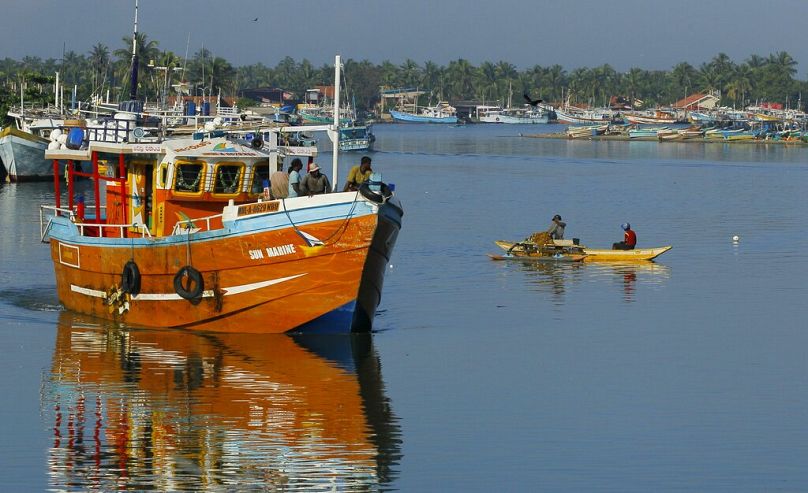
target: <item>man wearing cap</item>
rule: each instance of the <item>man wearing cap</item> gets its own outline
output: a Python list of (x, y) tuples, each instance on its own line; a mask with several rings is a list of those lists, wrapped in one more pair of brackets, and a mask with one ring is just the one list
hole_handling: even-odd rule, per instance
[(563, 222), (560, 215), (556, 214), (552, 219), (551, 227), (547, 231), (551, 239), (563, 239), (566, 223)]
[(326, 175), (320, 173), (320, 167), (315, 163), (311, 163), (308, 174), (301, 180), (300, 187), (302, 194), (311, 196), (317, 194), (329, 193), (331, 188), (330, 183)]
[(368, 155), (361, 158), (360, 164), (352, 167), (349, 172), (347, 180), (343, 191), (354, 191), (358, 190), (361, 184), (369, 180), (373, 171), (371, 168), (371, 159)]

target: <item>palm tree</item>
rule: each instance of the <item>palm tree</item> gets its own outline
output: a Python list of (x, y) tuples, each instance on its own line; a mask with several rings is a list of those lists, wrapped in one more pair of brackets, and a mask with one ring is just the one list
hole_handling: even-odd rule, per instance
[(702, 90), (708, 91), (720, 90), (720, 76), (713, 66), (708, 64), (702, 64), (699, 69), (698, 78), (698, 82)]
[(92, 84), (93, 92), (100, 91), (101, 87), (105, 84), (110, 64), (110, 52), (108, 47), (102, 43), (96, 43), (89, 53), (89, 60), (92, 70)]
[(629, 96), (630, 105), (633, 109), (635, 106), (635, 100), (637, 97), (644, 79), (644, 72), (641, 68), (632, 68), (623, 76), (622, 81), (628, 92)]
[(438, 65), (431, 61), (425, 63), (422, 78), (422, 87), (427, 88), (433, 91), (437, 90), (439, 94), (442, 94), (444, 89), (444, 76), (445, 68)]
[(744, 63), (736, 67), (736, 69), (727, 87), (727, 93), (728, 97), (732, 98), (735, 103), (740, 103), (740, 107), (746, 107), (746, 96), (753, 88), (754, 70), (748, 65)]
[(689, 96), (689, 91), (694, 88), (698, 73), (696, 69), (690, 64), (686, 62), (683, 62), (675, 65), (670, 75), (675, 88), (674, 93), (676, 98)]
[(502, 99), (506, 100), (511, 90), (513, 81), (518, 79), (519, 73), (514, 65), (505, 61), (499, 61), (496, 65), (496, 69), (498, 80), (497, 82), (498, 86), (498, 92)]
[(483, 62), (478, 69), (479, 71), (478, 97), (484, 101), (499, 101), (498, 86), (498, 77), (497, 66), (490, 62)]
[(556, 64), (547, 69), (545, 82), (549, 87), (550, 92), (548, 97), (557, 100), (561, 98), (561, 88), (566, 85), (567, 77), (566, 71), (560, 65)]
[[(149, 41), (148, 36), (144, 33), (137, 33), (135, 46), (138, 57), (138, 74), (150, 74), (149, 63), (159, 55), (158, 42), (154, 40)], [(127, 70), (131, 70), (132, 50), (132, 37), (122, 37), (125, 48), (116, 49), (113, 53), (122, 63), (118, 65), (118, 70), (122, 67), (128, 67)], [(124, 74), (120, 74), (120, 80), (124, 80), (129, 79)], [(138, 80), (138, 86), (142, 85)], [(122, 62), (126, 62), (125, 66)]]
[(451, 99), (466, 99), (474, 95), (474, 80), (477, 73), (475, 68), (466, 60), (461, 58), (457, 60), (450, 62), (447, 68), (447, 74), (451, 80), (449, 88), (450, 92), (447, 96)]
[(422, 75), (421, 70), (417, 63), (411, 59), (407, 59), (400, 67), (401, 80), (404, 85), (408, 87), (416, 86), (421, 79)]
[(784, 51), (781, 51), (769, 56), (769, 63), (774, 64), (790, 77), (793, 77), (797, 72), (796, 65), (797, 67), (797, 61), (792, 58), (791, 55)]

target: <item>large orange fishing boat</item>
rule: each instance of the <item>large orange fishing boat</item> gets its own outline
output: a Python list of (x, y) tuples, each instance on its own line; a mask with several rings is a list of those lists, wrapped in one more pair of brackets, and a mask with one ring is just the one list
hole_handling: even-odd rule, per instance
[[(182, 328), (226, 332), (341, 332), (370, 330), (381, 295), (383, 277), (402, 222), (403, 209), (392, 188), (375, 176), (354, 192), (340, 192), (290, 198), (270, 198), (268, 184), (271, 173), (281, 168), (285, 157), (297, 155), (312, 162), (317, 148), (282, 146), (284, 132), (326, 131), (332, 142), (332, 179), (336, 188), (338, 173), (338, 122), (325, 126), (275, 128), (254, 134), (252, 140), (230, 138), (220, 133), (200, 132), (189, 138), (163, 139), (164, 132), (138, 127), (121, 131), (85, 131), (83, 139), (69, 139), (73, 146), (45, 151), (55, 170), (67, 166), (67, 203), (63, 205), (60, 179), (54, 179), (56, 205), (42, 206), (43, 240), (50, 242), (59, 299), (68, 309), (132, 325)], [(76, 192), (76, 177), (90, 178), (91, 197), (84, 201)], [(339, 87), (340, 58), (336, 57), (335, 86)], [(90, 173), (72, 171), (89, 167)]]

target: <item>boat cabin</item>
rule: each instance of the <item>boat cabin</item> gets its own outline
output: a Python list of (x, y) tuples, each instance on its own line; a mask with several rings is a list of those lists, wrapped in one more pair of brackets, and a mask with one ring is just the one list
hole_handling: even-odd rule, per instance
[[(54, 179), (57, 213), (71, 216), (82, 236), (123, 237), (160, 237), (222, 228), (222, 207), (270, 199), (269, 192), (270, 174), (283, 168), (285, 156), (296, 156), (311, 163), (318, 152), (315, 146), (278, 146), (278, 133), (267, 131), (253, 133), (236, 139), (227, 137), (222, 133), (198, 133), (192, 138), (171, 139), (160, 142), (129, 143), (90, 141), (81, 149), (51, 149), (46, 152), (46, 159), (52, 160), (55, 170), (66, 168), (67, 205), (64, 209), (61, 203), (60, 179)], [(89, 178), (92, 188), (89, 199), (77, 192), (77, 178)], [(273, 140), (268, 149), (263, 147), (263, 138)]]

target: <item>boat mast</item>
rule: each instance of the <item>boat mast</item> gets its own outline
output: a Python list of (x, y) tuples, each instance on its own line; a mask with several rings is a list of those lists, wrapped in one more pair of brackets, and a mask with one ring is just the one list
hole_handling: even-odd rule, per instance
[(340, 55), (335, 55), (334, 98), (334, 109), (333, 113), (334, 117), (333, 128), (330, 132), (334, 132), (334, 137), (331, 139), (332, 143), (332, 191), (337, 191), (338, 175), (338, 164), (339, 142), (339, 117), (341, 69), (341, 59)]
[(137, 41), (137, 29), (138, 7), (138, 0), (135, 0), (135, 7), (134, 30), (133, 36), (132, 57), (131, 79), (130, 94), (130, 100), (137, 100), (138, 68)]

